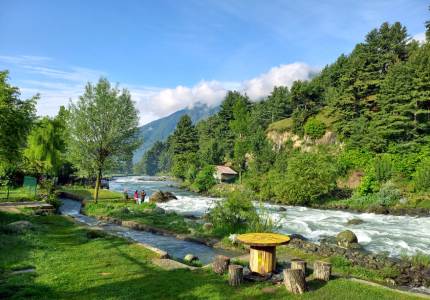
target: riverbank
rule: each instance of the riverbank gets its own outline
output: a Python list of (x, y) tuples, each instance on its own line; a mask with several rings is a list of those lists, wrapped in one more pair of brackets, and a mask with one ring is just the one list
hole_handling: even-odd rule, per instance
[[(307, 207), (319, 209), (340, 210), (358, 213), (371, 213), (387, 215), (404, 216), (411, 216), (426, 217), (430, 216), (430, 194), (427, 193), (415, 194), (410, 200), (406, 198), (393, 206), (384, 206), (375, 204), (371, 202), (366, 202), (361, 199), (352, 197), (344, 199), (329, 198), (321, 200), (321, 202), (308, 205)], [(238, 191), (252, 195), (253, 193), (243, 185), (237, 184), (218, 184), (209, 189), (209, 191), (200, 193), (201, 195), (213, 197), (227, 197), (231, 192)], [(283, 205), (282, 203), (268, 199), (266, 203)], [(181, 187), (186, 188), (190, 188), (183, 184)]]
[[(357, 249), (346, 249), (339, 247), (335, 243), (315, 243), (295, 237), (287, 248), (306, 257), (310, 254), (341, 264), (336, 272), (343, 276), (353, 276), (357, 278), (385, 284), (415, 287), (430, 286), (430, 262), (425, 255), (399, 259), (390, 258), (385, 254), (377, 254)], [(95, 217), (100, 220), (133, 229), (164, 235), (168, 235), (183, 240), (200, 243), (211, 247), (215, 246), (223, 249), (236, 250), (238, 245), (232, 245), (227, 238), (220, 241), (217, 236), (213, 236), (210, 229), (205, 228), (202, 221), (195, 219), (189, 219), (174, 213), (168, 213), (153, 204), (146, 203), (139, 206), (132, 202), (106, 200), (97, 202), (85, 201), (82, 212), (89, 216)]]
[[(422, 299), (417, 296), (401, 294), (395, 291), (374, 287), (340, 278), (334, 279), (324, 285), (310, 281), (311, 292), (301, 296), (295, 296), (287, 293), (284, 286), (274, 286), (269, 283), (246, 283), (236, 289), (227, 285), (226, 276), (219, 276), (206, 269), (192, 270), (164, 270), (151, 262), (154, 257), (154, 253), (125, 240), (107, 235), (92, 236), (87, 229), (76, 225), (62, 216), (36, 216), (25, 213), (0, 213), (1, 238), (0, 251), (6, 255), (0, 256), (0, 297), (6, 299), (22, 299), (26, 298), (39, 299), (104, 299), (108, 298), (123, 299), (139, 298), (143, 299), (259, 299), (275, 298), (284, 299)], [(11, 234), (3, 229), (6, 225), (15, 221), (29, 221), (33, 228), (19, 234)]]

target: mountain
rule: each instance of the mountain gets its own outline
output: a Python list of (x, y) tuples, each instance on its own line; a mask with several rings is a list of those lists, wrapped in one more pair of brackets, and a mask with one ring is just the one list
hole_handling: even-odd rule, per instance
[(134, 163), (140, 160), (143, 154), (157, 141), (164, 141), (175, 129), (176, 125), (182, 116), (186, 114), (189, 115), (193, 122), (195, 123), (212, 115), (218, 112), (219, 106), (214, 107), (210, 107), (205, 104), (200, 103), (195, 105), (191, 108), (186, 108), (175, 112), (170, 115), (151, 122), (147, 124), (140, 127), (140, 135), (143, 139), (143, 143), (139, 149), (135, 151), (133, 158)]

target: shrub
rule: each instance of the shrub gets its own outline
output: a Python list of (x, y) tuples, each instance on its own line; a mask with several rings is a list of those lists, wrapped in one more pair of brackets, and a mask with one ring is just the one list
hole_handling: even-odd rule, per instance
[(368, 195), (377, 192), (379, 187), (374, 173), (370, 171), (370, 173), (366, 174), (363, 178), (358, 188), (357, 189), (357, 194), (361, 196), (363, 196)]
[(368, 152), (365, 152), (354, 149), (344, 150), (338, 157), (337, 162), (338, 169), (341, 175), (346, 175), (349, 170), (364, 170), (372, 159), (373, 155)]
[(415, 174), (413, 175), (414, 179), (414, 186), (417, 191), (430, 191), (430, 159), (425, 159), (418, 165)]
[(400, 190), (396, 188), (396, 187), (392, 181), (389, 181), (382, 185), (377, 195), (378, 200), (378, 204), (384, 206), (391, 206), (398, 202), (401, 198), (401, 194)]
[(373, 168), (374, 166), (375, 178), (376, 180), (381, 183), (391, 179), (393, 172), (393, 163), (391, 158), (390, 155), (386, 154), (381, 156), (377, 156), (374, 161)]
[(326, 129), (326, 125), (321, 121), (315, 118), (309, 118), (305, 124), (304, 127), (304, 131), (306, 135), (311, 137), (313, 139), (318, 139), (322, 137), (325, 133)]
[(216, 181), (213, 175), (214, 171), (214, 167), (209, 165), (208, 165), (204, 167), (203, 167), (197, 174), (193, 184), (192, 186), (193, 190), (197, 191), (198, 192), (207, 191), (216, 184)]
[(337, 170), (336, 165), (332, 156), (323, 152), (314, 152), (310, 153), (302, 152), (298, 152), (291, 157), (288, 161), (286, 176), (286, 180), (280, 181), (275, 190), (277, 198), (284, 200), (290, 204), (299, 205), (313, 203), (336, 188)]
[(61, 200), (58, 197), (56, 193), (51, 193), (53, 194), (48, 195), (46, 199), (46, 201), (47, 203), (52, 205), (55, 209), (58, 209), (62, 204)]
[(238, 233), (246, 231), (251, 223), (255, 222), (258, 217), (256, 210), (250, 198), (245, 194), (237, 192), (233, 192), (225, 199), (217, 202), (214, 208), (209, 212), (209, 220), (214, 226), (213, 232), (220, 236), (225, 236), (232, 233)]

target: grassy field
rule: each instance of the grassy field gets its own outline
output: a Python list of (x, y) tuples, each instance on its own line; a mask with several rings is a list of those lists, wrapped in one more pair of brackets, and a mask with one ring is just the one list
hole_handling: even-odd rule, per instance
[(137, 205), (134, 201), (130, 200), (126, 202), (122, 200), (118, 201), (108, 200), (96, 202), (89, 202), (85, 204), (85, 214), (91, 216), (108, 216), (123, 220), (128, 220), (135, 221), (139, 223), (171, 231), (177, 233), (189, 233), (188, 226), (183, 217), (174, 213), (161, 213), (154, 209), (156, 204), (143, 203), (142, 205)]
[(9, 198), (5, 198), (7, 197), (7, 190), (5, 187), (1, 187), (3, 188), (0, 188), (0, 202), (8, 202), (29, 201), (33, 201), (35, 200), (35, 196), (34, 192), (30, 192), (29, 190), (22, 187), (13, 189), (10, 189), (9, 194)]
[[(21, 214), (0, 213), (0, 294), (1, 299), (320, 299), (420, 299), (375, 287), (369, 286), (343, 279), (336, 279), (324, 284), (310, 281), (311, 291), (301, 296), (295, 296), (288, 293), (283, 286), (275, 287), (267, 283), (263, 284), (247, 283), (238, 288), (233, 288), (227, 285), (226, 277), (216, 275), (207, 270), (190, 271), (186, 270), (164, 271), (151, 263), (154, 253), (121, 239), (108, 236), (94, 239), (88, 238), (86, 229), (79, 227), (62, 216), (51, 216), (39, 217)], [(36, 228), (23, 234), (13, 234), (6, 230), (4, 225), (17, 220), (29, 220)], [(19, 274), (13, 275), (11, 271), (35, 267), (35, 273)]]
[[(60, 191), (65, 192), (71, 193), (79, 196), (86, 200), (90, 200), (93, 199), (94, 193), (94, 189), (92, 188), (88, 188), (80, 186), (65, 186), (60, 189)], [(105, 189), (100, 189), (99, 192), (99, 200), (119, 200), (123, 199), (123, 195), (122, 193), (109, 190)]]

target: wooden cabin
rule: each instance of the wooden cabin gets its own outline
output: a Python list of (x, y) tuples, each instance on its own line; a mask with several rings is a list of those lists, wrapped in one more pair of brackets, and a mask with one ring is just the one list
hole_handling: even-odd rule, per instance
[(238, 173), (229, 167), (227, 166), (216, 166), (215, 169), (214, 178), (217, 179), (218, 182), (233, 182), (236, 178), (238, 175)]

